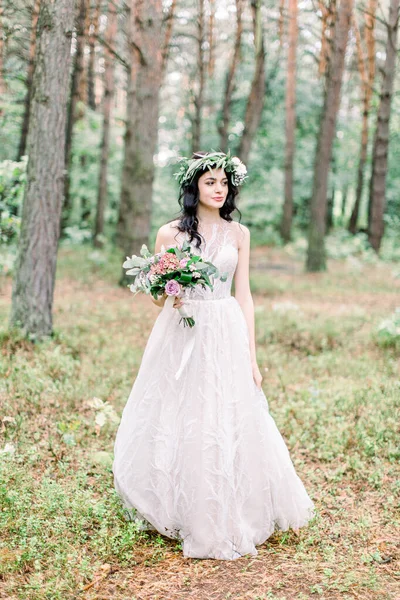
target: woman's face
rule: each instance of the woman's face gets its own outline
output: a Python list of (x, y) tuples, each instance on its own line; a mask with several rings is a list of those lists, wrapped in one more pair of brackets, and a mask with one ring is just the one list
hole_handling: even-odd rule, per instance
[(198, 180), (199, 198), (199, 202), (211, 208), (219, 208), (223, 206), (228, 194), (228, 180), (225, 172), (223, 168), (211, 170), (208, 169)]

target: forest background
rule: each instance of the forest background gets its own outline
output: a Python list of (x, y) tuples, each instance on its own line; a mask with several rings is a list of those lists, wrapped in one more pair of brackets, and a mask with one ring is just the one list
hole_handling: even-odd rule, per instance
[[(398, 55), (399, 0), (262, 1), (258, 0), (0, 0), (0, 373), (1, 427), (0, 596), (8, 599), (137, 598), (241, 598), (287, 600), (315, 598), (394, 600), (399, 597), (398, 450), (400, 390), (399, 352), (400, 346), (400, 109)], [(158, 227), (178, 215), (178, 189), (173, 175), (178, 157), (196, 150), (229, 149), (247, 164), (249, 175), (238, 199), (243, 221), (251, 230), (251, 287), (255, 303), (257, 354), (271, 411), (286, 439), (298, 471), (317, 506), (317, 518), (306, 531), (277, 534), (260, 549), (257, 559), (223, 565), (182, 559), (179, 544), (160, 536), (141, 532), (125, 516), (111, 485), (111, 459), (116, 427), (158, 309), (145, 298), (131, 299), (121, 267), (124, 258), (140, 251), (143, 242), (152, 248)]]
[[(65, 181), (60, 238), (102, 245), (108, 241), (128, 253), (139, 250), (142, 242), (149, 242), (158, 226), (178, 214), (177, 187), (173, 177), (177, 158), (199, 149), (230, 149), (248, 163), (249, 179), (242, 191), (239, 205), (246, 224), (250, 225), (254, 245), (294, 243), (300, 253), (312, 239), (312, 226), (336, 237), (329, 255), (343, 252), (343, 245), (367, 250), (372, 247), (384, 257), (398, 257), (396, 234), (399, 230), (399, 77), (395, 70), (396, 61), (386, 65), (387, 49), (397, 43), (396, 8), (393, 4), (390, 26), (389, 4), (372, 2), (346, 6), (348, 33), (335, 43), (336, 6), (310, 2), (286, 4), (218, 1), (122, 4), (81, 1), (76, 8), (69, 79), (70, 91), (66, 114)], [(2, 250), (2, 270), (9, 270), (14, 260), (22, 210), (28, 131), (38, 30), (39, 2), (2, 2), (0, 10), (0, 74), (1, 114), (0, 175)], [(324, 246), (321, 239), (313, 251), (317, 258), (307, 262), (310, 270), (325, 269)], [(323, 129), (329, 119), (337, 124), (333, 132)], [(146, 10), (152, 18), (152, 26), (144, 27)], [(327, 189), (323, 199), (318, 198), (317, 186)], [(373, 176), (379, 172), (380, 179), (371, 192)], [(332, 79), (341, 80), (341, 87), (331, 88)], [(386, 105), (379, 121), (378, 112), (385, 99)], [(51, 151), (61, 152), (59, 143)], [(345, 63), (341, 72), (340, 53)]]

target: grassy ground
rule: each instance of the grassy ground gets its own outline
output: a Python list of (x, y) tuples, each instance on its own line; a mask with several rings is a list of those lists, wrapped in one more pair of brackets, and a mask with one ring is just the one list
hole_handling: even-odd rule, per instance
[(0, 497), (0, 598), (42, 600), (90, 600), (199, 599), (304, 600), (310, 598), (379, 600), (400, 598), (399, 474), (400, 368), (398, 350), (377, 344), (376, 326), (400, 304), (400, 265), (364, 265), (347, 260), (330, 262), (328, 273), (305, 275), (301, 263), (280, 250), (260, 249), (252, 251), (252, 286), (256, 312), (258, 357), (270, 409), (288, 445), (297, 470), (319, 510), (313, 523), (298, 533), (277, 533), (260, 548), (258, 556), (231, 561), (183, 559), (179, 543), (159, 535), (137, 532), (133, 523), (126, 522), (113, 488), (111, 471), (112, 449), (118, 417), (129, 394), (150, 330), (159, 309), (150, 302), (115, 286), (119, 271), (119, 256), (109, 256), (105, 262), (88, 250), (64, 249), (60, 252), (54, 308), (55, 338), (35, 346), (6, 331), (11, 295), (10, 279), (1, 280), (0, 309), (1, 328), (0, 380), (1, 462)]

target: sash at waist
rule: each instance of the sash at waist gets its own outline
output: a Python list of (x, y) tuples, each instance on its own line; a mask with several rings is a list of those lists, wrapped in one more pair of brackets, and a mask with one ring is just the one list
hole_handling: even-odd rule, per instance
[(225, 297), (219, 298), (211, 297), (213, 298), (189, 298), (185, 296), (181, 297), (184, 304), (188, 303), (197, 302), (205, 302), (218, 301), (229, 300), (235, 297), (231, 295)]

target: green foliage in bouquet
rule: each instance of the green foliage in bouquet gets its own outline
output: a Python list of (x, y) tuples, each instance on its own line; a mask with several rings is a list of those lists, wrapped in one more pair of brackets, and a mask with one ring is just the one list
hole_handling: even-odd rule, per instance
[[(204, 288), (207, 286), (213, 289), (213, 284), (210, 277), (218, 278), (222, 281), (226, 281), (227, 277), (227, 273), (221, 274), (216, 266), (209, 262), (203, 260), (201, 256), (194, 254), (189, 243), (185, 240), (181, 247), (171, 247), (153, 256), (149, 251), (145, 244), (142, 245), (139, 256), (134, 255), (123, 263), (123, 267), (127, 269), (126, 274), (135, 277), (134, 283), (129, 286), (131, 291), (135, 293), (141, 291), (152, 295), (156, 299), (164, 293), (167, 282), (173, 280), (180, 284), (184, 288), (200, 285)], [(151, 270), (152, 265), (156, 264), (160, 258), (168, 254), (174, 255), (179, 262), (183, 259), (188, 259), (184, 267), (177, 264), (177, 268), (166, 272), (148, 276)]]

